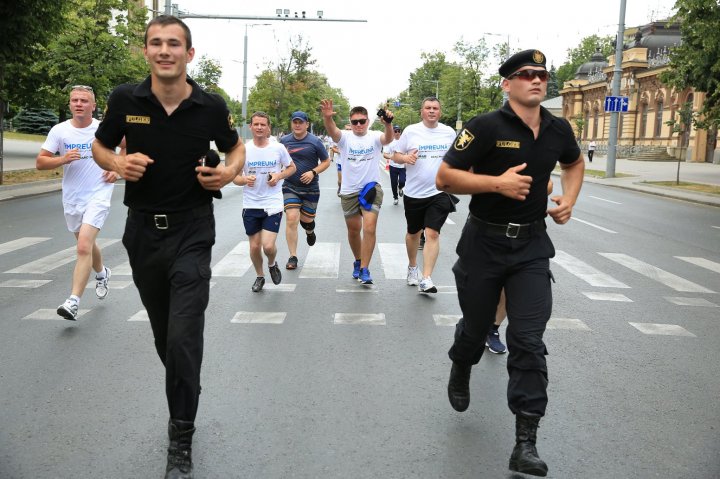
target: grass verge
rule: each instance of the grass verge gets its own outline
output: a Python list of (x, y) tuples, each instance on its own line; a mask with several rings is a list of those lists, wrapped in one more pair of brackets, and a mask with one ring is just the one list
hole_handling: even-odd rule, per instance
[(720, 195), (720, 187), (718, 186), (686, 182), (664, 181), (642, 181), (643, 184), (666, 187), (710, 194)]
[(62, 167), (51, 170), (46, 170), (28, 169), (5, 171), (3, 173), (3, 185), (9, 185), (26, 183), (30, 182), (50, 180), (55, 179), (59, 179), (63, 177), (63, 168)]

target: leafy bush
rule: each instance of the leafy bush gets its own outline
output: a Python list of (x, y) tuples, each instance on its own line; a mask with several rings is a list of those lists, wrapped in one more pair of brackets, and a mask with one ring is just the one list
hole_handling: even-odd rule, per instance
[(51, 128), (58, 123), (58, 116), (50, 109), (28, 108), (20, 111), (13, 119), (13, 125), (17, 132), (47, 135)]

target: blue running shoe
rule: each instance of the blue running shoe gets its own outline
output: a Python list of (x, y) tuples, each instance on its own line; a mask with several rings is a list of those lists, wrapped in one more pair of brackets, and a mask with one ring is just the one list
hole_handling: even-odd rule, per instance
[(500, 335), (499, 331), (495, 330), (491, 330), (488, 335), (486, 341), (486, 346), (488, 347), (489, 351), (495, 354), (504, 354), (506, 351), (506, 346), (502, 343), (500, 339)]
[(359, 279), (360, 277), (360, 269), (361, 271), (360, 264), (360, 260), (356, 260), (353, 264), (353, 278), (355, 279)]
[(369, 270), (368, 268), (362, 268), (360, 272), (360, 278), (359, 278), (362, 284), (373, 284), (373, 281), (370, 275)]

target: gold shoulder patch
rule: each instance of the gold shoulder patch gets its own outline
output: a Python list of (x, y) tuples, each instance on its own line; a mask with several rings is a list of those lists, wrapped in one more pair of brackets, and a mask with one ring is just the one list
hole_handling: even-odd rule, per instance
[(499, 148), (506, 148), (519, 149), (520, 147), (520, 143), (519, 141), (497, 140), (496, 143), (496, 147)]
[(145, 124), (149, 125), (150, 123), (150, 117), (148, 116), (130, 115), (126, 115), (126, 123)]
[(454, 144), (454, 148), (459, 151), (466, 149), (474, 139), (474, 135), (467, 130), (468, 129), (463, 129), (457, 137)]
[(228, 125), (230, 130), (233, 130), (235, 125), (234, 119), (231, 113), (228, 116)]

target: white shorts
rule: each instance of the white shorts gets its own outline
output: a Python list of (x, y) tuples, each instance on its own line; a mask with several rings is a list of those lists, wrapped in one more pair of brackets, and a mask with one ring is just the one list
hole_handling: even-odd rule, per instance
[(109, 213), (110, 207), (110, 200), (91, 198), (89, 202), (85, 205), (81, 205), (63, 204), (64, 208), (64, 214), (68, 230), (73, 233), (78, 233), (82, 224), (88, 224), (98, 229), (101, 229)]

